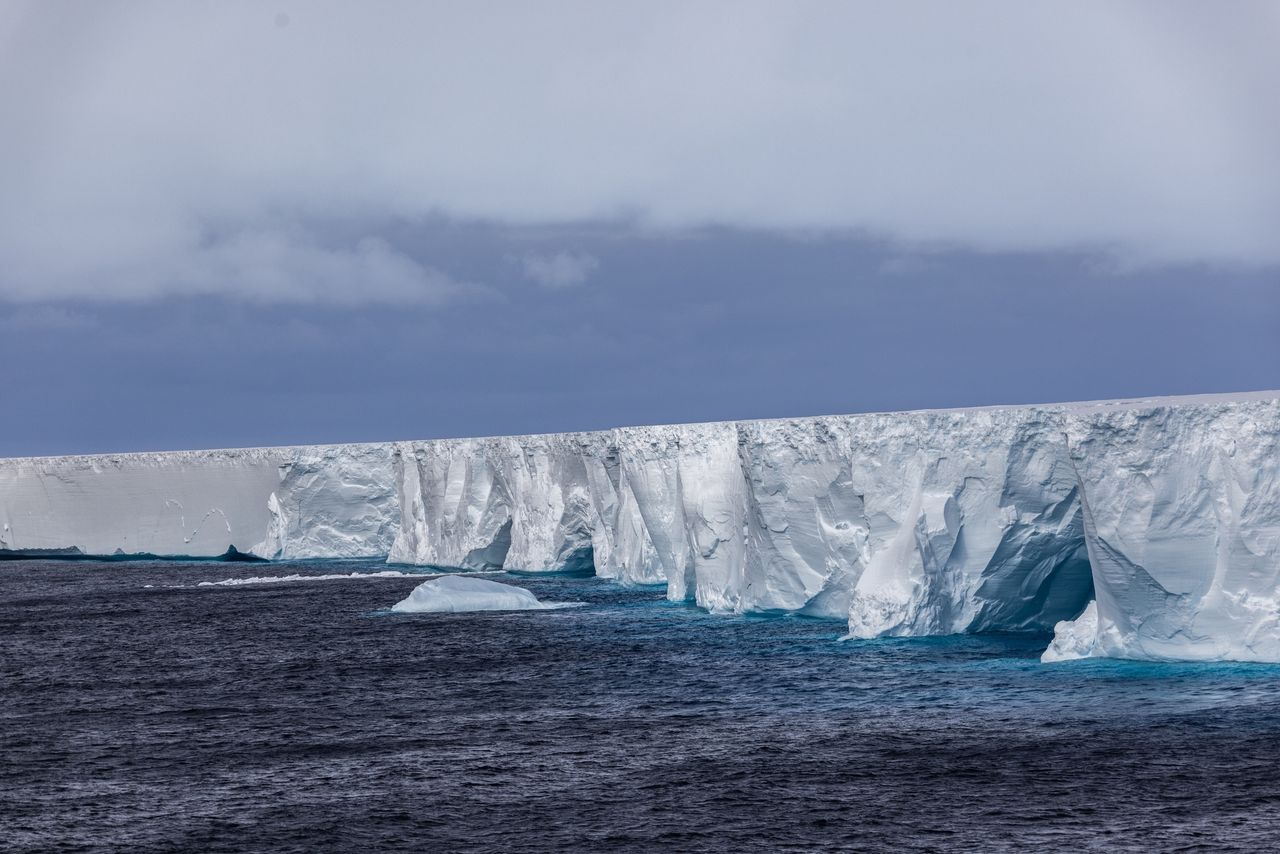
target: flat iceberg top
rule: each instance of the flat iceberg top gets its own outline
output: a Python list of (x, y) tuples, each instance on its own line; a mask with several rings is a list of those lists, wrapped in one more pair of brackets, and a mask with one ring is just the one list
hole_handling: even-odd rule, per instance
[(583, 603), (570, 603), (542, 602), (526, 589), (485, 579), (456, 576), (443, 576), (423, 583), (413, 590), (409, 596), (392, 606), (391, 610), (400, 613), (458, 613), (484, 611), (547, 610), (576, 606)]
[(591, 431), (574, 431), (539, 434), (492, 434), (482, 436), (305, 445), (151, 451), (105, 452), (91, 454), (36, 456), (3, 458), (6, 462), (113, 461), (141, 461), (156, 462), (186, 459), (203, 462), (211, 458), (237, 462), (245, 457), (264, 457), (274, 462), (278, 455), (304, 451), (323, 453), (364, 453), (381, 451), (399, 442), (408, 442), (416, 445), (434, 443), (444, 444), (472, 439), (506, 439), (518, 442), (556, 437), (586, 441), (607, 436), (617, 431), (706, 428), (811, 422), (835, 419), (855, 421), (893, 416), (909, 417), (936, 414), (1003, 411), (1048, 411), (1068, 413), (1133, 410), (1260, 401), (1280, 400), (1280, 390), (1253, 391), (1126, 398), (1052, 403), (1004, 404), (964, 407), (794, 416), (775, 418), (709, 422), (690, 422), (650, 425), (630, 425)]

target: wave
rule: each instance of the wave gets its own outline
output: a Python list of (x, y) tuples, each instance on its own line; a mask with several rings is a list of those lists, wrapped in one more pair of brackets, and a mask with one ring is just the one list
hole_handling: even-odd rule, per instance
[(336, 580), (402, 578), (422, 578), (425, 573), (392, 570), (373, 572), (354, 572), (346, 574), (335, 574), (313, 575), (294, 574), (285, 576), (262, 576), (243, 578), (234, 578), (217, 581), (202, 581), (194, 586), (200, 587), (210, 587), (255, 585), (290, 582), (302, 582)]

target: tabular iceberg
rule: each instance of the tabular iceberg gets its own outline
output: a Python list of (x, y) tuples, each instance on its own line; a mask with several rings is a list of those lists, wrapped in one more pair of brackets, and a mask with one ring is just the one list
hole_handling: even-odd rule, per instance
[(337, 446), (0, 460), (0, 549), (78, 548), (86, 553), (218, 554), (231, 547), (269, 558), (387, 556), (390, 562), (481, 569), (586, 569), (624, 583), (665, 584), (669, 596), (718, 612), (787, 612), (847, 618), (850, 638), (988, 631), (1047, 631), (1096, 605), (1096, 630), (1074, 623), (1071, 632), (1090, 634), (1092, 653), (1119, 657), (1280, 660), (1280, 478), (1280, 393), (1249, 394), (625, 428), (598, 432)]

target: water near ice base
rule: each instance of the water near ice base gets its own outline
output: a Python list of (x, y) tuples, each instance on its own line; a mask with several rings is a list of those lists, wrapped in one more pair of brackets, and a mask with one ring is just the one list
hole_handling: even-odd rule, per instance
[(525, 588), (543, 602), (584, 602), (571, 610), (395, 615), (387, 610), (430, 577), (369, 562), (258, 564), (11, 561), (0, 564), (0, 839), (9, 851), (521, 851), (1108, 850), (1274, 850), (1280, 842), (1280, 795), (1275, 769), (1280, 747), (1280, 666), (1264, 664), (1150, 663), (1096, 659), (1040, 664), (1049, 636), (966, 636), (840, 641), (846, 621), (714, 615), (667, 599), (658, 587), (625, 588), (593, 577), (488, 574), (485, 579)]

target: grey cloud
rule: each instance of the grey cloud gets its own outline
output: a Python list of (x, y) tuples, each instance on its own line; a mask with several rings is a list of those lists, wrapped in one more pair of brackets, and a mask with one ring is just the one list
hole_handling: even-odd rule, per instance
[(886, 275), (895, 276), (909, 276), (921, 274), (936, 269), (936, 264), (918, 256), (909, 256), (897, 255), (885, 259), (879, 266), (879, 272)]
[(470, 288), (404, 254), (379, 237), (365, 236), (348, 244), (322, 240), (298, 227), (278, 228), (260, 224), (225, 235), (203, 236), (193, 233), (177, 235), (170, 242), (158, 241), (132, 253), (120, 251), (119, 246), (105, 247), (100, 254), (79, 252), (71, 245), (67, 253), (47, 260), (29, 255), (9, 267), (8, 275), (0, 273), (4, 296), (21, 303), (57, 298), (144, 299), (165, 296), (229, 296), (262, 303), (315, 302), (338, 304), (376, 303), (436, 305)]
[(81, 332), (92, 329), (98, 324), (93, 317), (51, 305), (37, 305), (35, 306), (23, 306), (8, 314), (0, 317), (0, 331), (16, 334), (36, 332), (47, 333)]
[[(1270, 271), (1179, 269), (1134, 271), (1121, 281), (1083, 269), (1080, 257), (941, 252), (926, 257), (935, 267), (904, 278), (885, 277), (880, 267), (898, 248), (846, 239), (797, 240), (764, 233), (722, 230), (622, 239), (607, 230), (517, 234), (497, 225), (448, 223), (422, 234), (418, 249), (474, 281), (497, 281), (501, 293), (484, 301), (455, 299), (431, 308), (384, 304), (335, 305), (319, 301), (270, 308), (240, 299), (199, 297), (46, 305), (0, 305), (0, 364), (6, 365), (0, 418), (0, 454), (375, 440), (589, 429), (635, 424), (1272, 388), (1280, 388), (1280, 292)], [(523, 279), (518, 259), (529, 251), (552, 255), (566, 247), (600, 257), (609, 287), (583, 287), (557, 299)], [(331, 233), (327, 242), (355, 245)]]
[[(446, 274), (423, 266), (377, 237), (364, 237), (350, 247), (328, 247), (282, 232), (253, 232), (238, 233), (231, 238), (182, 257), (188, 265), (175, 271), (174, 279), (181, 287), (195, 293), (226, 293), (266, 301), (318, 301), (338, 303), (380, 302), (395, 303), (438, 303), (460, 289)], [(150, 284), (157, 287), (165, 281), (152, 277)]]
[[(1280, 97), (1280, 8), (1264, 0), (1209, 5), (1185, 0), (1096, 0), (1067, 4), (911, 2), (502, 3), (284, 3), (10, 3), (0, 6), (0, 187), (0, 299), (129, 298), (212, 292), (279, 300), (438, 301), (463, 291), (428, 262), (407, 259), (388, 243), (331, 245), (306, 236), (306, 222), (335, 217), (371, 222), (438, 216), (527, 226), (619, 218), (646, 229), (686, 230), (711, 225), (784, 232), (859, 233), (917, 245), (1008, 251), (1064, 250), (1106, 254), (1126, 269), (1191, 262), (1242, 266), (1280, 264)], [(234, 237), (211, 248), (202, 236), (209, 221)]]
[(552, 254), (529, 253), (522, 259), (524, 275), (542, 286), (551, 289), (565, 289), (583, 284), (599, 266), (599, 259), (589, 254), (560, 251)]

